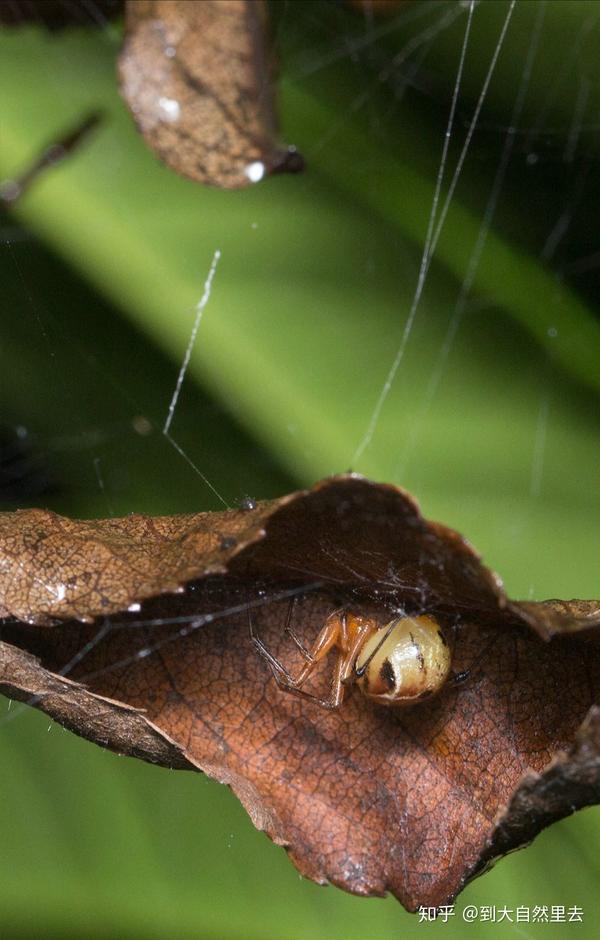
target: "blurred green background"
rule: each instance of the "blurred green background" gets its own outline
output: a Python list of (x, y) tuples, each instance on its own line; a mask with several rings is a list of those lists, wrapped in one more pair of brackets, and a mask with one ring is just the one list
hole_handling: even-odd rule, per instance
[[(214, 250), (222, 255), (170, 433), (229, 505), (247, 494), (264, 499), (351, 467), (402, 336), (415, 287), (468, 11), (467, 3), (410, 3), (381, 18), (330, 1), (275, 4), (274, 31), (282, 71), (281, 98), (284, 135), (307, 156), (304, 176), (274, 178), (245, 192), (202, 189), (160, 165), (138, 137), (117, 91), (115, 72), (120, 26), (49, 33), (34, 25), (0, 35), (0, 179), (19, 173), (45, 147), (92, 109), (104, 112), (103, 124), (68, 161), (46, 173), (0, 222), (2, 305), (0, 320), (0, 498), (5, 509), (34, 504), (81, 516), (219, 508), (212, 491), (160, 434)], [(518, 1), (447, 216), (405, 353), (370, 444), (352, 469), (411, 489), (428, 515), (465, 532), (516, 597), (598, 597), (600, 328), (596, 298), (600, 287), (598, 117), (600, 110), (600, 7), (596, 2)], [(461, 894), (452, 923), (420, 924), (391, 898), (364, 900), (309, 884), (251, 823), (228, 790), (196, 774), (172, 773), (117, 757), (68, 734), (43, 716), (3, 700), (0, 718), (0, 937), (130, 937), (301, 938), (420, 936), (596, 936), (600, 812), (593, 808), (553, 827)], [(475, 9), (442, 197), (443, 201), (510, 4), (488, 0)], [(581, 905), (584, 924), (463, 924), (459, 912), (467, 905)], [(507, 163), (493, 219), (488, 205), (502, 159)], [(470, 271), (483, 221), (487, 237), (477, 269)], [(461, 287), (472, 275), (473, 287), (457, 314)], [(524, 105), (515, 128), (515, 101)]]

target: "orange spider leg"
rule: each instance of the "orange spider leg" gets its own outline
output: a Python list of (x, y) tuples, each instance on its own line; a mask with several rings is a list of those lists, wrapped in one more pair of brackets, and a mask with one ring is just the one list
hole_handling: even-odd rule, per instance
[(316, 640), (313, 648), (309, 655), (310, 657), (302, 669), (294, 682), (295, 686), (300, 687), (305, 683), (312, 673), (317, 664), (326, 656), (333, 647), (340, 644), (340, 635), (343, 629), (342, 622), (346, 619), (343, 614), (341, 619), (338, 614), (334, 613), (328, 617)]
[(355, 664), (364, 643), (377, 629), (374, 622), (347, 615), (343, 613), (340, 619), (340, 639), (339, 644), (341, 651), (336, 663), (332, 682), (329, 708), (336, 708), (342, 703), (347, 686), (355, 679)]
[[(335, 709), (342, 703), (345, 691), (344, 684), (348, 676), (352, 675), (355, 660), (363, 641), (364, 631), (355, 628), (355, 617), (349, 625), (346, 611), (332, 613), (328, 618), (315, 643), (308, 662), (303, 668), (294, 683), (294, 688), (289, 690), (313, 699), (329, 709)], [(334, 646), (338, 647), (339, 651), (332, 679), (330, 697), (324, 700), (302, 691), (301, 687), (311, 674), (319, 661), (325, 657)]]
[(341, 675), (341, 682), (346, 685), (355, 679), (355, 667), (357, 659), (364, 644), (372, 634), (377, 632), (377, 626), (373, 621), (352, 617), (350, 625), (350, 637), (346, 655), (344, 659), (344, 668)]
[(293, 677), (267, 649), (260, 638), (255, 634), (249, 612), (249, 618), (251, 638), (255, 647), (269, 665), (279, 688), (302, 697), (311, 699), (328, 708), (335, 707), (330, 700), (324, 700), (310, 693), (303, 691), (301, 687), (311, 675), (317, 665), (328, 653), (338, 641), (340, 629), (340, 620), (338, 615), (334, 614), (329, 617), (318, 636), (312, 651), (306, 655), (311, 656), (297, 677)]

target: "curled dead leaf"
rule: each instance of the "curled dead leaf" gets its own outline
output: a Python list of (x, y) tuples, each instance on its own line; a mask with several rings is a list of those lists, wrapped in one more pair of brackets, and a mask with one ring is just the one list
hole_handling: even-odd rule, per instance
[(182, 175), (206, 184), (229, 188), (242, 188), (273, 172), (299, 172), (304, 162), (294, 147), (283, 149), (278, 146), (272, 63), (267, 34), (266, 5), (261, 0), (138, 0), (126, 6), (126, 37), (119, 63), (122, 93), (146, 142), (166, 164)]
[[(348, 474), (250, 509), (159, 518), (73, 521), (40, 510), (0, 515), (0, 601), (5, 619), (0, 648), (0, 689), (13, 697), (32, 702), (80, 734), (116, 750), (168, 765), (197, 767), (232, 786), (256, 824), (287, 849), (298, 868), (309, 877), (367, 896), (392, 891), (408, 909), (445, 903), (497, 857), (531, 840), (544, 825), (600, 799), (598, 602), (509, 602), (499, 581), (458, 533), (424, 520), (412, 498), (402, 490)], [(351, 686), (340, 708), (330, 711), (280, 690), (251, 639), (250, 624), (272, 655), (296, 676), (305, 659), (284, 628), (289, 621), (298, 642), (309, 649), (329, 615), (340, 608), (387, 622), (399, 612), (435, 616), (452, 651), (453, 670), (469, 674), (462, 684), (447, 683), (437, 696), (408, 709), (381, 708)], [(325, 695), (331, 680), (331, 658), (325, 658), (310, 679), (311, 692)]]

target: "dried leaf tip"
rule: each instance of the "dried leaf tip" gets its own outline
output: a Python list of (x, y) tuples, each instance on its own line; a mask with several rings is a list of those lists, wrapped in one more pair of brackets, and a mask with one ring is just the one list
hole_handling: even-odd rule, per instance
[(281, 148), (278, 143), (272, 56), (268, 34), (266, 7), (262, 0), (138, 0), (127, 5), (125, 40), (119, 63), (122, 94), (145, 141), (165, 163), (180, 174), (207, 185), (238, 189), (258, 182), (271, 173), (298, 173), (305, 163), (295, 147)]

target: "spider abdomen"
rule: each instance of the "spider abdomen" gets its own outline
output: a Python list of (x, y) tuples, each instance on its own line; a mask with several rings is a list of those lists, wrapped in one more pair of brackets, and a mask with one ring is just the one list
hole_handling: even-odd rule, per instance
[(410, 617), (400, 617), (380, 628), (367, 639), (358, 656), (355, 667), (357, 683), (363, 694), (377, 703), (392, 706), (409, 705), (434, 694), (442, 688), (450, 674), (451, 660), (450, 650), (439, 625), (433, 617), (425, 615)]

